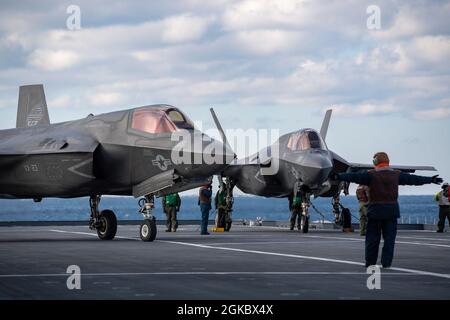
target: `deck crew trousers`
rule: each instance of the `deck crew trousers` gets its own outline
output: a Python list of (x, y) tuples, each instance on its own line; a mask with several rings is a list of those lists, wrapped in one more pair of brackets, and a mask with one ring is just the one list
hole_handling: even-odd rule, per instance
[(445, 227), (445, 220), (448, 219), (450, 226), (450, 206), (439, 206), (439, 218), (438, 227), (438, 231), (443, 231)]
[(366, 266), (376, 265), (378, 256), (379, 246), (381, 240), (381, 236), (383, 236), (384, 243), (382, 251), (381, 263), (383, 267), (390, 267), (393, 259), (395, 242), (397, 230), (397, 218), (387, 219), (377, 219), (369, 218), (367, 224), (365, 247), (365, 252)]

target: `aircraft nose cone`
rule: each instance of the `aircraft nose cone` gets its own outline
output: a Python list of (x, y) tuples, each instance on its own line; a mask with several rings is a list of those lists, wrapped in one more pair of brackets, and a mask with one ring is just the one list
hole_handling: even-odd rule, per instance
[(333, 167), (333, 164), (330, 158), (324, 154), (320, 153), (311, 153), (304, 157), (302, 162), (303, 172), (303, 180), (305, 184), (312, 185), (319, 185), (326, 181)]

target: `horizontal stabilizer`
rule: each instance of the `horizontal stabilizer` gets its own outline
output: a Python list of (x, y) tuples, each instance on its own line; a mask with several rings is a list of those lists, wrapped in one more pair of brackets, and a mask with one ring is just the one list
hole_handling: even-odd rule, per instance
[(45, 96), (43, 85), (39, 84), (40, 85), (33, 85), (21, 86), (19, 89), (19, 95), (17, 117), (16, 127), (21, 128), (30, 127), (40, 125), (49, 125), (50, 123), (48, 111)]

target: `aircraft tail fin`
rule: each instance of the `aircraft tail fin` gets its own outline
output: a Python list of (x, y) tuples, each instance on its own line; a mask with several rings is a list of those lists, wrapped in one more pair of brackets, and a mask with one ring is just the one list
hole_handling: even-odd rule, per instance
[(326, 140), (326, 137), (330, 121), (332, 113), (332, 109), (328, 109), (330, 110), (327, 110), (321, 127), (320, 134), (323, 140)]
[(37, 85), (31, 85), (21, 86), (19, 89), (19, 95), (17, 117), (16, 127), (19, 128), (30, 127), (38, 125), (49, 125), (50, 123), (48, 111), (45, 96), (44, 89), (42, 83)]
[[(228, 141), (226, 137), (225, 133), (221, 125), (215, 112), (213, 108), (210, 108), (210, 111), (216, 126), (220, 134), (223, 141), (223, 144), (229, 149), (227, 150), (232, 150), (231, 146)], [(236, 158), (236, 154), (234, 154), (235, 159)]]

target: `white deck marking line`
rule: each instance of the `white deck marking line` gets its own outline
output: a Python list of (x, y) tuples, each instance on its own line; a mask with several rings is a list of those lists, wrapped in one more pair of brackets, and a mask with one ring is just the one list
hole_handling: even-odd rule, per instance
[[(246, 226), (236, 226), (238, 227), (242, 230), (247, 229), (255, 229), (253, 230), (262, 229), (268, 229), (283, 230), (287, 230), (287, 223), (285, 227), (277, 226), (256, 226), (252, 227)], [(398, 233), (408, 232), (415, 231), (413, 232), (426, 233), (436, 233), (436, 231), (430, 230), (404, 230), (400, 229), (399, 228)], [(340, 229), (314, 229), (310, 228), (315, 231), (329, 232), (338, 230)], [(450, 242), (450, 239), (446, 240)]]
[[(208, 243), (208, 245), (248, 245), (267, 244), (303, 244), (308, 243), (308, 239), (303, 239), (306, 241), (266, 241), (238, 242), (218, 242)], [(329, 241), (323, 241), (320, 243), (334, 243), (336, 242), (331, 240)]]
[[(358, 262), (343, 260), (309, 256), (287, 254), (272, 252), (231, 248), (221, 247), (217, 247), (205, 245), (181, 242), (162, 240), (157, 240), (158, 242), (162, 242), (203, 248), (210, 249), (230, 251), (268, 255), (287, 257), (310, 260), (339, 263), (353, 265), (363, 266), (366, 264)], [(399, 271), (409, 273), (432, 276), (442, 278), (450, 279), (450, 274), (443, 274), (411, 269), (392, 267), (389, 270)], [(75, 232), (60, 230), (48, 230), (54, 232), (69, 233), (82, 234), (92, 236), (97, 236), (93, 233), (79, 232)], [(123, 238), (133, 240), (138, 240), (140, 239), (134, 238), (123, 237)]]
[[(159, 240), (159, 242), (163, 242), (176, 244), (210, 249), (230, 251), (268, 255), (287, 257), (302, 259), (330, 262), (362, 266), (366, 265), (363, 263), (353, 261), (334, 259), (318, 257), (289, 254), (286, 254), (274, 252), (270, 252), (254, 250), (239, 249), (235, 248), (219, 247), (197, 244), (181, 242), (171, 241)], [(404, 272), (431, 276), (443, 278), (450, 279), (450, 274), (443, 274), (411, 269), (392, 267), (391, 266), (390, 270), (399, 271), (404, 271)]]
[[(450, 245), (444, 244), (429, 243), (417, 242), (397, 241), (394, 243), (399, 244), (404, 244), (415, 245), (424, 246), (437, 247), (450, 248)], [(310, 238), (329, 239), (345, 240), (352, 241), (357, 241), (364, 242), (365, 240), (366, 239), (350, 238), (340, 237), (320, 236), (313, 236), (307, 235), (309, 236), (303, 236), (306, 238)]]
[[(406, 244), (423, 246), (442, 247), (446, 248), (450, 248), (450, 245), (430, 243), (414, 242), (396, 241), (396, 244)], [(303, 238), (311, 238), (328, 239), (332, 239), (352, 241), (361, 241), (359, 242), (365, 241), (364, 239), (352, 238), (339, 237), (323, 236), (315, 236), (309, 235), (307, 236), (303, 236)], [(82, 232), (70, 231), (58, 230), (52, 229), (54, 230), (49, 230), (49, 231), (61, 233), (65, 233), (85, 235), (96, 236), (98, 235), (94, 233)], [(137, 238), (126, 237), (120, 236), (116, 236), (116, 238), (122, 239), (135, 240), (140, 240)], [(232, 243), (235, 244), (247, 244), (245, 243)], [(279, 242), (282, 243), (291, 243), (289, 242)], [(272, 243), (270, 242), (264, 242), (267, 243)], [(291, 242), (294, 243), (298, 243), (296, 242)], [(163, 240), (159, 240), (157, 241), (161, 241)], [(277, 242), (272, 242), (275, 243)]]
[[(367, 276), (367, 272), (299, 272), (293, 271), (281, 272), (283, 271), (277, 272), (239, 271), (235, 272), (225, 271), (216, 271), (212, 272), (139, 272), (135, 273), (131, 272), (109, 273), (82, 273), (82, 277), (104, 276), (102, 277), (115, 276), (142, 276), (175, 275), (248, 275), (252, 276), (265, 275), (360, 275)], [(62, 277), (66, 278), (70, 275), (66, 273), (56, 273), (54, 274), (50, 273), (48, 274), (0, 274), (0, 278), (22, 278), (45, 277)], [(399, 273), (390, 272), (382, 275), (385, 276), (420, 276), (420, 274), (407, 273), (403, 272)]]
[[(74, 234), (85, 235), (93, 236), (97, 237), (99, 236), (95, 233), (84, 232), (70, 231), (61, 230), (51, 229), (52, 230), (48, 230), (48, 231), (60, 233)], [(131, 240), (141, 240), (137, 238), (119, 236), (115, 236), (115, 238)]]
[(415, 237), (401, 236), (397, 236), (397, 238), (409, 239), (426, 240), (439, 241), (443, 241), (450, 242), (450, 239), (446, 238), (431, 238)]

